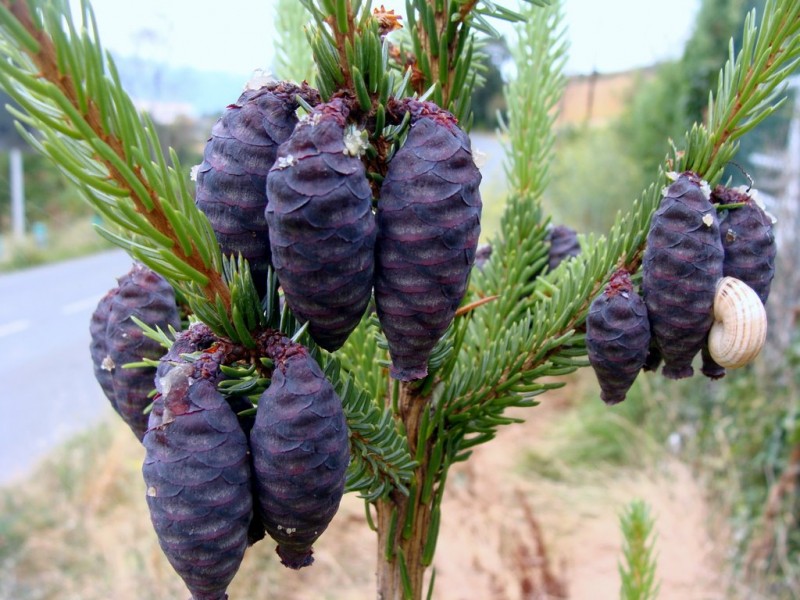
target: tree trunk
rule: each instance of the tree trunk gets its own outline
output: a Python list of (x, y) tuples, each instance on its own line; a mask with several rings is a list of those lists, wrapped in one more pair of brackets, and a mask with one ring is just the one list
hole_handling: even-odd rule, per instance
[[(422, 499), (423, 485), (428, 474), (433, 437), (427, 440), (407, 496), (395, 491), (389, 497), (376, 502), (377, 517), (376, 522), (378, 538), (377, 549), (377, 599), (382, 600), (419, 600), (423, 597), (424, 576), (427, 568), (425, 552), (427, 546), (436, 540), (428, 540), (431, 535), (436, 536), (436, 531), (431, 530), (432, 516), (435, 494), (428, 494), (428, 500)], [(430, 398), (417, 395), (407, 384), (402, 384), (398, 406), (399, 415), (406, 429), (411, 456), (416, 456), (421, 417), (430, 406)]]

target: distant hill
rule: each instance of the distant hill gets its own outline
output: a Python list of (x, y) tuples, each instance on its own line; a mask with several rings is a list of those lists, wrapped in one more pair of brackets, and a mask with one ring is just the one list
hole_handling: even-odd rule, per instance
[(140, 106), (152, 111), (154, 107), (161, 106), (164, 111), (164, 120), (169, 120), (169, 115), (183, 112), (186, 116), (197, 117), (218, 115), (229, 104), (237, 99), (251, 73), (236, 74), (221, 72), (213, 72), (192, 68), (176, 68), (139, 58), (113, 56), (124, 87), (128, 93)]
[[(138, 58), (115, 56), (115, 62), (126, 90), (139, 106), (154, 115), (157, 120), (168, 122), (181, 115), (196, 118), (219, 115), (227, 105), (236, 100), (251, 74), (247, 73), (238, 74), (205, 71), (198, 68), (176, 68)], [(654, 67), (616, 73), (580, 75), (569, 77), (560, 106), (559, 124), (581, 124), (600, 125), (619, 115), (624, 107), (626, 99), (634, 90), (637, 83), (652, 76)]]

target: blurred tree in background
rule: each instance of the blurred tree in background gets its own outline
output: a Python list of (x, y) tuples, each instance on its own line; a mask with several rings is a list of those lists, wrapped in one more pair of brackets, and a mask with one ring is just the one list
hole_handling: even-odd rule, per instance
[[(640, 189), (649, 182), (652, 172), (662, 165), (670, 149), (667, 140), (679, 141), (692, 124), (703, 120), (708, 107), (708, 90), (716, 90), (720, 67), (729, 56), (730, 33), (736, 31), (733, 41), (736, 52), (741, 48), (741, 26), (748, 11), (756, 7), (761, 12), (764, 0), (702, 0), (692, 34), (686, 44), (680, 58), (632, 73), (635, 80), (622, 114), (607, 124), (581, 128), (562, 127), (557, 142), (559, 148), (554, 169), (559, 175), (547, 193), (548, 206), (554, 213), (554, 217), (583, 232), (599, 232), (607, 230), (618, 210), (626, 210)], [(750, 136), (744, 142), (742, 157), (764, 137), (776, 135), (776, 129), (786, 129), (786, 121), (773, 116), (757, 128), (770, 133)]]
[(651, 171), (662, 163), (667, 152), (665, 139), (678, 139), (693, 122), (702, 120), (708, 106), (708, 90), (716, 90), (720, 66), (729, 55), (730, 31), (740, 31), (733, 38), (735, 50), (741, 48), (740, 26), (749, 10), (756, 8), (760, 15), (764, 0), (702, 0), (693, 32), (686, 44), (680, 59), (663, 63), (657, 66), (652, 76), (643, 75), (640, 84), (634, 87), (636, 93), (631, 97), (628, 108), (618, 124), (628, 154), (638, 158), (644, 180)]
[[(5, 109), (0, 112), (0, 150), (5, 151), (14, 147), (26, 147), (27, 145), (18, 133), (12, 115)], [(0, 90), (0, 106), (15, 105), (10, 97)]]
[[(689, 123), (703, 117), (708, 105), (708, 91), (716, 89), (720, 66), (727, 58), (731, 39), (736, 49), (742, 46), (741, 25), (747, 13), (755, 7), (761, 15), (764, 2), (757, 0), (702, 0), (693, 33), (686, 45), (679, 64), (684, 76), (679, 95)], [(736, 32), (732, 38), (730, 32)]]
[(503, 91), (503, 86), (506, 82), (503, 73), (504, 66), (511, 64), (512, 60), (506, 38), (488, 40), (484, 48), (487, 58), (483, 63), (483, 75), (486, 83), (482, 86), (476, 86), (472, 96), (473, 118), (473, 129), (493, 131), (498, 126), (497, 113), (506, 110), (506, 103)]
[[(31, 151), (26, 141), (20, 136), (14, 123), (15, 119), (7, 110), (0, 110), (0, 233), (10, 228), (10, 198), (9, 151), (14, 148), (21, 150), (25, 155), (24, 163), (27, 222), (40, 221), (62, 222), (66, 219), (72, 218), (77, 214), (87, 215), (91, 213), (74, 188), (47, 159), (37, 153)], [(0, 106), (16, 106), (9, 96), (0, 91)]]

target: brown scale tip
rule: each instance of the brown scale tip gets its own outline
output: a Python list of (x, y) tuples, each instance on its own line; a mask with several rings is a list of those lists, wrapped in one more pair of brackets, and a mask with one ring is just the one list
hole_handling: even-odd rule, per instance
[(278, 331), (272, 330), (266, 330), (257, 341), (258, 347), (263, 354), (273, 360), (275, 367), (285, 373), (286, 369), (286, 362), (291, 358), (298, 355), (308, 355), (308, 350), (304, 346), (291, 340)]
[(405, 112), (411, 113), (411, 123), (415, 122), (425, 117), (431, 118), (438, 124), (446, 127), (451, 130), (457, 127), (458, 121), (453, 114), (432, 102), (422, 101), (412, 98), (406, 98), (399, 100), (390, 100), (388, 104), (388, 110), (400, 119)]
[(613, 297), (624, 292), (630, 293), (633, 289), (630, 273), (624, 269), (618, 269), (611, 278), (605, 290), (606, 295), (609, 297)]
[(738, 189), (728, 188), (718, 184), (713, 190), (711, 194), (711, 202), (724, 205), (727, 204), (752, 203), (752, 197), (747, 193)]
[(701, 186), (704, 182), (703, 178), (698, 174), (692, 171), (685, 171), (679, 175), (687, 178), (691, 182), (696, 185)]
[(279, 81), (271, 90), (272, 94), (276, 97), (281, 99), (285, 102), (287, 106), (296, 104), (295, 96), (299, 96), (307, 103), (313, 107), (319, 105), (321, 101), (320, 93), (305, 81), (301, 84), (297, 85), (291, 82)]
[(373, 17), (377, 20), (379, 29), (379, 34), (381, 38), (385, 37), (388, 34), (403, 27), (401, 23), (402, 17), (398, 15), (396, 15), (394, 10), (387, 10), (383, 4), (378, 8), (373, 9)]
[(315, 124), (314, 118), (335, 120), (340, 126), (344, 127), (347, 122), (347, 118), (350, 112), (350, 108), (346, 99), (342, 97), (335, 97), (325, 103), (317, 105), (310, 117)]

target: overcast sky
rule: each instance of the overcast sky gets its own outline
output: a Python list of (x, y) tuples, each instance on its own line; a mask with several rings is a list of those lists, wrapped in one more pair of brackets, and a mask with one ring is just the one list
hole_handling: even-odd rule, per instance
[[(210, 70), (240, 73), (245, 77), (256, 68), (267, 68), (273, 59), (273, 0), (137, 0), (133, 3), (114, 0), (92, 0), (102, 41), (106, 47), (123, 55), (137, 55), (163, 61), (176, 66), (192, 66)], [(638, 0), (566, 0), (564, 7), (570, 45), (570, 56), (567, 73), (613, 72), (650, 64), (663, 59), (678, 57), (691, 31), (700, 0), (672, 0), (665, 2)], [(386, 0), (373, 2), (400, 9), (404, 2)], [(149, 30), (157, 35), (145, 35)]]

